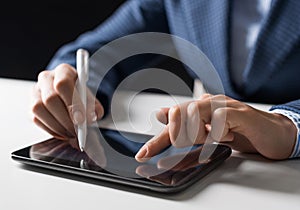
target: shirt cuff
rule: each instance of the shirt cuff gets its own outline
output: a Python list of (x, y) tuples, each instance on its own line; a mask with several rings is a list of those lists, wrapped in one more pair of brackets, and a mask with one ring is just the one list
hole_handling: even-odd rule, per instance
[(273, 113), (277, 113), (286, 116), (288, 118), (293, 122), (297, 129), (297, 138), (294, 147), (293, 151), (289, 158), (293, 158), (300, 157), (300, 114), (296, 113), (292, 111), (281, 109), (275, 109), (269, 112)]

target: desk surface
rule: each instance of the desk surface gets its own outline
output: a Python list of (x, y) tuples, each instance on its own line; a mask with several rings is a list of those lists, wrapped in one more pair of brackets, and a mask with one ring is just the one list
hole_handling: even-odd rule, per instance
[(21, 209), (62, 209), (66, 210), (99, 209), (166, 209), (190, 209), (271, 209), (300, 209), (300, 160), (295, 160), (272, 162), (255, 155), (242, 155), (235, 153), (222, 165), (191, 188), (183, 193), (175, 196), (160, 195), (98, 182), (91, 180), (50, 172), (40, 173), (31, 168), (24, 167), (11, 159), (10, 155), (12, 151), (50, 137), (47, 133), (36, 127), (31, 121), (29, 112), (30, 92), (33, 85), (32, 82), (7, 79), (0, 79), (0, 92), (1, 104), (0, 117), (1, 135), (0, 160), (2, 166), (0, 184), (0, 209), (10, 210)]

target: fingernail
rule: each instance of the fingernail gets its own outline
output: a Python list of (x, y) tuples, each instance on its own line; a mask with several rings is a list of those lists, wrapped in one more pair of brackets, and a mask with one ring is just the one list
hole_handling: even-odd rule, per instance
[(163, 110), (156, 110), (155, 112), (156, 118), (158, 121), (164, 124), (167, 124), (168, 120), (166, 115), (161, 111)]
[(212, 131), (211, 130), (211, 125), (209, 124), (205, 124), (205, 127), (208, 132)]
[(139, 151), (135, 156), (135, 157), (139, 162), (143, 162), (147, 160), (147, 155), (148, 151), (147, 147), (142, 147)]
[(90, 115), (92, 123), (93, 122), (97, 121), (98, 118), (96, 112), (92, 112)]
[(79, 111), (75, 111), (73, 114), (74, 123), (77, 124), (78, 124), (84, 121), (83, 114)]

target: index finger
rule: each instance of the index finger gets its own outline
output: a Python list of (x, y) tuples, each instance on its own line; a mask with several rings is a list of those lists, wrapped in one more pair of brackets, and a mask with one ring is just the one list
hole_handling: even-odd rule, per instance
[(55, 72), (54, 81), (54, 88), (59, 94), (61, 98), (64, 102), (67, 107), (71, 105), (72, 105), (73, 95), (74, 92), (76, 87), (75, 86), (77, 78), (77, 74), (74, 68), (66, 64), (62, 64), (57, 67), (56, 68), (54, 72)]
[(148, 160), (155, 155), (161, 152), (162, 150), (171, 145), (171, 143), (169, 135), (169, 126), (167, 125), (163, 130), (162, 132), (155, 136), (143, 145), (142, 147), (136, 155), (135, 157), (138, 162), (144, 162)]
[(64, 103), (68, 110), (71, 118), (74, 122), (74, 113), (77, 112), (82, 114), (82, 118), (80, 118), (78, 123), (82, 123), (82, 122), (86, 116), (84, 115), (88, 114), (87, 119), (89, 123), (93, 122), (98, 119), (102, 117), (104, 112), (103, 108), (99, 101), (94, 97), (87, 87), (87, 101), (86, 114), (84, 109), (83, 102), (81, 101), (79, 93), (76, 86), (78, 82), (78, 76), (76, 70), (71, 66), (67, 64), (60, 64), (55, 70), (54, 83), (54, 87), (57, 93), (58, 92), (60, 97)]

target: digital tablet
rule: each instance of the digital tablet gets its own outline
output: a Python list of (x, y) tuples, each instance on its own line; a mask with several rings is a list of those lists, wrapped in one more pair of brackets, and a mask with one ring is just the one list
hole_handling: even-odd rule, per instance
[(223, 145), (214, 145), (214, 150), (209, 159), (203, 160), (199, 160), (199, 155), (202, 149), (202, 145), (198, 145), (190, 147), (178, 148), (171, 146), (165, 149), (159, 154), (144, 163), (137, 162), (134, 157), (137, 152), (144, 143), (149, 140), (153, 136), (111, 130), (94, 127), (89, 129), (84, 153), (80, 151), (75, 140), (60, 140), (53, 138), (48, 139), (41, 142), (13, 152), (11, 158), (22, 163), (49, 169), (78, 175), (100, 180), (158, 192), (176, 193), (185, 190), (210, 172), (218, 166), (231, 155), (231, 149)]

